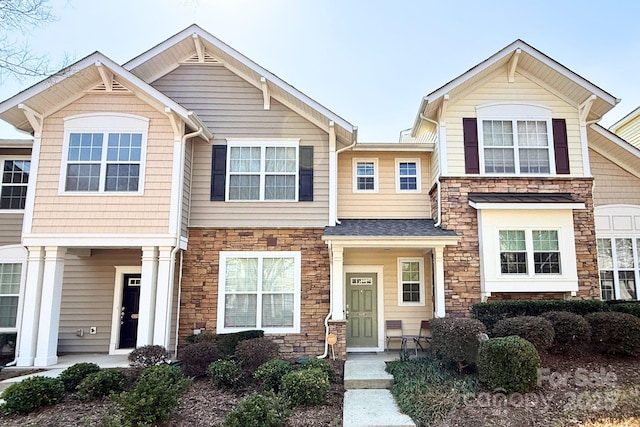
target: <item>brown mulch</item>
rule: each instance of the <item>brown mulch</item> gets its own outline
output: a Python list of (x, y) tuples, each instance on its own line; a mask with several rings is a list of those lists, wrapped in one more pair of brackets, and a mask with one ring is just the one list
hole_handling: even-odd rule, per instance
[(44, 369), (35, 369), (31, 368), (23, 369), (5, 369), (0, 370), (0, 381), (16, 377), (28, 375), (30, 374), (44, 371)]

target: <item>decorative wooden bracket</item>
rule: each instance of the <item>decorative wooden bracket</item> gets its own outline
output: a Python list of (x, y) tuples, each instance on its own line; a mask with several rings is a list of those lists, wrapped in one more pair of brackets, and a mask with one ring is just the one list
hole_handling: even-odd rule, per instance
[(182, 135), (182, 131), (181, 133), (182, 125), (181, 127), (182, 122), (181, 121), (172, 110), (171, 108), (167, 107), (165, 107), (165, 113), (169, 119), (174, 134), (174, 138), (179, 139)]
[(44, 118), (43, 115), (35, 111), (29, 107), (24, 104), (19, 104), (18, 107), (21, 111), (22, 110), (30, 124), (34, 130), (34, 135), (40, 135), (42, 131), (43, 123)]
[(508, 82), (512, 84), (515, 80), (515, 74), (517, 67), (518, 61), (522, 51), (519, 47), (514, 53), (508, 65)]
[(260, 79), (262, 91), (263, 93), (263, 106), (264, 110), (269, 110), (270, 108), (270, 93), (267, 79), (265, 77), (261, 77)]
[(199, 37), (197, 34), (193, 34), (192, 37), (194, 41), (196, 51), (198, 58), (198, 62), (200, 63), (204, 63), (205, 55), (205, 50)]
[(449, 100), (449, 94), (444, 94), (443, 99), (438, 111), (437, 119), (440, 125), (444, 126), (445, 124), (445, 116), (447, 111)]
[(111, 92), (113, 89), (113, 75), (114, 74), (109, 71), (102, 65), (100, 61), (97, 61), (95, 64), (98, 69), (99, 72), (102, 80), (104, 84), (106, 93), (107, 92)]
[(579, 107), (579, 115), (580, 123), (581, 125), (585, 125), (587, 120), (588, 115), (593, 104), (593, 101), (598, 98), (595, 94), (591, 94)]

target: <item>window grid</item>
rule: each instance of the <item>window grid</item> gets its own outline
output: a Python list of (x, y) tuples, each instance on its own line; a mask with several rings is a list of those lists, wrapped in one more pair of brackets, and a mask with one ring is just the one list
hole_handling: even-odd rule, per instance
[(561, 274), (561, 261), (559, 237), (558, 230), (499, 230), (500, 270), (501, 274), (509, 275), (513, 274), (532, 275)]
[(375, 191), (375, 162), (371, 161), (358, 161), (356, 164), (356, 189), (359, 191)]
[(640, 275), (640, 239), (626, 238), (597, 238), (598, 261), (601, 293), (602, 300), (618, 299), (623, 300), (638, 300), (638, 294), (637, 285)]
[(21, 280), (22, 264), (18, 263), (8, 263), (6, 264), (0, 264), (0, 328), (15, 328), (17, 315), (18, 304)]
[(30, 160), (4, 160), (3, 167), (2, 186), (0, 194), (0, 209), (21, 210), (25, 208), (26, 197), (28, 181), (30, 170)]
[(420, 171), (419, 160), (409, 159), (396, 159), (396, 192), (415, 192), (420, 190)]
[(398, 281), (399, 305), (424, 305), (424, 261), (420, 258), (398, 258)]

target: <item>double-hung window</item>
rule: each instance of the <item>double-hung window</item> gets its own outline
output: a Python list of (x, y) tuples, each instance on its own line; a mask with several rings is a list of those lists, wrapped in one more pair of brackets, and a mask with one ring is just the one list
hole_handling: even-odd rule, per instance
[(5, 210), (23, 210), (25, 206), (28, 180), (30, 171), (30, 160), (22, 159), (2, 159), (3, 166), (2, 185), (0, 196), (0, 209)]
[(421, 258), (398, 258), (398, 265), (399, 305), (425, 305), (424, 277), (424, 260)]
[(272, 333), (283, 333), (300, 332), (300, 309), (301, 253), (292, 251), (280, 252), (271, 251), (261, 252), (226, 252), (222, 251), (220, 257), (218, 323), (217, 331), (235, 331), (247, 329), (260, 329)]
[(421, 190), (420, 173), (420, 163), (418, 159), (396, 159), (396, 192), (418, 192)]
[(298, 196), (298, 175), (299, 171), (298, 162), (298, 142), (287, 141), (273, 142), (230, 142), (228, 144), (227, 200), (240, 201), (296, 201)]
[(377, 159), (353, 159), (353, 192), (378, 192), (378, 164)]
[(628, 300), (637, 300), (639, 295), (636, 283), (640, 275), (640, 239), (626, 238), (597, 238), (597, 243), (599, 274), (600, 278), (601, 295), (603, 300), (617, 299)]
[(499, 230), (500, 261), (500, 272), (504, 275), (516, 274), (523, 275), (532, 275), (561, 274), (560, 251), (559, 239), (557, 230)]
[(22, 263), (4, 263), (0, 265), (0, 328), (16, 328), (16, 323), (19, 297), (21, 280)]

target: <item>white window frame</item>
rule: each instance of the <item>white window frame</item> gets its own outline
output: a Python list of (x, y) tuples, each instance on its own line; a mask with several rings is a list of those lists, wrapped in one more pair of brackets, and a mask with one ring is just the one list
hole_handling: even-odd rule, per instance
[[(556, 176), (555, 157), (551, 109), (542, 105), (513, 102), (514, 103), (491, 103), (482, 105), (477, 107), (478, 150), (480, 167), (480, 175), (489, 176)], [(549, 173), (528, 173), (520, 172), (520, 157), (517, 130), (517, 121), (545, 121), (547, 125), (548, 144), (547, 149), (549, 160)], [(514, 159), (514, 173), (487, 172), (485, 170), (485, 152), (483, 126), (483, 121), (512, 121), (512, 126), (514, 143), (513, 147)]]
[[(281, 334), (300, 333), (301, 303), (301, 251), (220, 251), (219, 256), (218, 306), (217, 311), (217, 333), (229, 333), (252, 329), (262, 330), (266, 333), (275, 334)], [(224, 321), (225, 317), (225, 287), (226, 263), (228, 258), (256, 258), (260, 259), (269, 258), (294, 258), (294, 271), (293, 326), (289, 327), (265, 328), (261, 327), (261, 299), (258, 298), (256, 309), (256, 326), (248, 328), (247, 327), (235, 328), (225, 327)], [(260, 297), (262, 292), (259, 288), (256, 292)], [(261, 282), (261, 278), (259, 278), (259, 285)], [(261, 270), (257, 273), (261, 274)]]
[[(378, 193), (379, 189), (378, 172), (379, 171), (378, 164), (378, 158), (353, 158), (352, 164), (353, 186), (353, 193)], [(373, 163), (374, 170), (373, 179), (374, 182), (373, 189), (358, 189), (358, 163)]]
[[(634, 235), (625, 236), (619, 235), (617, 236), (596, 236), (597, 240), (609, 240), (611, 244), (612, 264), (612, 268), (604, 268), (598, 264), (600, 295), (602, 297), (601, 281), (600, 274), (603, 271), (613, 271), (614, 293), (614, 300), (620, 299), (621, 293), (619, 271), (633, 271), (636, 290), (636, 300), (640, 300), (640, 236)], [(633, 268), (620, 268), (618, 262), (616, 240), (620, 239), (629, 239), (632, 243), (632, 247), (634, 266)], [(628, 301), (634, 301), (632, 298)]]
[[(421, 163), (419, 158), (395, 158), (396, 184), (396, 193), (419, 193), (422, 191), (421, 184)], [(401, 177), (413, 177), (410, 175), (400, 176), (400, 163), (415, 163), (416, 167), (416, 189), (401, 189)]]
[[(496, 237), (496, 248), (498, 248), (497, 259), (497, 269), (498, 277), (503, 278), (528, 277), (542, 278), (547, 277), (563, 277), (564, 260), (562, 240), (562, 228), (546, 227), (534, 226), (536, 227), (521, 227), (499, 228)], [(501, 231), (524, 231), (525, 235), (526, 264), (527, 270), (527, 274), (517, 273), (502, 273), (501, 268), (501, 256), (499, 235)], [(558, 236), (559, 258), (560, 269), (559, 273), (535, 273), (535, 266), (533, 240), (533, 231), (556, 231)]]
[(18, 297), (18, 302), (16, 322), (15, 327), (0, 327), (0, 333), (17, 333), (21, 326), (22, 314), (24, 303), (24, 296), (27, 272), (27, 250), (21, 245), (11, 245), (0, 248), (0, 264), (21, 264), (21, 274), (19, 290), (19, 294), (1, 294), (4, 296)]
[[(300, 159), (300, 139), (261, 139), (257, 140), (241, 139), (227, 139), (226, 177), (225, 178), (225, 201), (230, 202), (239, 202), (243, 203), (250, 202), (264, 202), (285, 203), (298, 202), (299, 196), (299, 181)], [(262, 150), (260, 160), (261, 164), (259, 174), (260, 180), (259, 199), (230, 199), (229, 194), (230, 176), (232, 175), (230, 169), (231, 147), (258, 147)], [(295, 184), (294, 195), (294, 199), (265, 199), (266, 172), (265, 167), (265, 153), (267, 147), (292, 147), (296, 148), (296, 162), (295, 173), (283, 173), (280, 175), (294, 175)]]
[[(6, 161), (27, 161), (31, 162), (31, 156), (25, 155), (16, 155), (12, 156), (0, 156), (0, 168), (4, 174), (4, 165)], [(6, 186), (24, 186), (26, 189), (28, 186), (28, 182), (24, 184), (19, 184), (3, 183), (1, 178), (0, 181), (0, 191)], [(12, 209), (8, 208), (4, 209), (0, 208), (0, 212), (7, 213), (15, 213), (24, 212), (25, 209)], [(25, 197), (25, 208), (26, 206), (26, 195)], [(29, 178), (31, 174), (29, 171)]]
[[(64, 140), (62, 152), (59, 187), (58, 191), (60, 195), (86, 196), (105, 195), (132, 196), (144, 194), (145, 169), (149, 122), (148, 118), (131, 114), (103, 112), (76, 115), (64, 118)], [(111, 163), (107, 161), (107, 154), (108, 134), (133, 133), (142, 134), (141, 151), (139, 164), (138, 191), (105, 191), (107, 165)], [(100, 182), (97, 191), (66, 191), (67, 163), (76, 163), (68, 160), (70, 137), (72, 133), (86, 133), (103, 134), (102, 154), (100, 162)]]
[[(397, 259), (398, 291), (398, 306), (425, 306), (425, 280), (424, 259), (420, 257), (400, 257)], [(416, 302), (407, 302), (403, 301), (403, 290), (402, 265), (405, 262), (419, 262), (419, 284), (420, 300)]]

